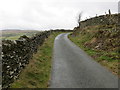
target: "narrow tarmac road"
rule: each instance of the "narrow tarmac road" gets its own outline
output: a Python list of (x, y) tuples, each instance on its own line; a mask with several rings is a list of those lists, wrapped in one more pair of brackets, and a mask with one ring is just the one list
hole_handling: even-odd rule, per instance
[(51, 77), (50, 88), (118, 88), (118, 77), (114, 75), (105, 68), (99, 64), (95, 61), (82, 50), (69, 40), (67, 37), (68, 34), (61, 34), (57, 36), (54, 43), (54, 48), (53, 61), (52, 72)]

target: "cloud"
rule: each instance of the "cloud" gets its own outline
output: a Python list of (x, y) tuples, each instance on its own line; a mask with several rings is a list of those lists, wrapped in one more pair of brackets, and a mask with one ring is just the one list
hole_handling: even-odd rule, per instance
[(10, 28), (10, 29), (14, 28), (19, 29), (34, 29), (41, 30), (52, 29), (61, 28), (70, 29), (74, 28), (77, 24), (76, 19), (79, 12), (83, 11), (82, 20), (86, 19), (86, 17), (89, 18), (89, 16), (92, 17), (94, 17), (97, 13), (98, 15), (105, 14), (106, 11), (107, 13), (110, 8), (112, 13), (117, 13), (117, 2), (118, 4), (117, 0), (96, 0), (98, 1), (92, 0), (71, 0), (0, 0), (0, 29), (6, 29)]

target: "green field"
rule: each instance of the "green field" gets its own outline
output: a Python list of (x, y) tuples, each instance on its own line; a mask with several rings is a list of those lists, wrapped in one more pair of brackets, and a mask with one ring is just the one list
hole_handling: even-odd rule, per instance
[(20, 36), (25, 35), (29, 37), (30, 37), (39, 32), (41, 31), (28, 30), (2, 30), (2, 35), (0, 36), (0, 40), (15, 40), (19, 38)]

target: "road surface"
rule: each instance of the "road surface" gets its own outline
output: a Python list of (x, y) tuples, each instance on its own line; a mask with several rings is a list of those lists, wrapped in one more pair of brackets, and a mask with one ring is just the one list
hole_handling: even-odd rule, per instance
[(54, 50), (53, 59), (52, 64), (53, 62), (52, 71), (50, 84), (50, 88), (118, 88), (118, 77), (114, 75), (105, 68), (95, 61), (82, 50), (69, 40), (67, 37), (68, 34), (61, 34), (57, 36), (54, 43)]

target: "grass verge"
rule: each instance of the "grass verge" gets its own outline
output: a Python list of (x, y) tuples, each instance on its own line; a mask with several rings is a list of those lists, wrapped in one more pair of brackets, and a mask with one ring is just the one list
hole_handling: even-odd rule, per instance
[(33, 55), (33, 57), (30, 61), (26, 68), (22, 71), (19, 77), (19, 79), (18, 79), (13, 83), (11, 84), (11, 88), (47, 88), (49, 86), (49, 82), (48, 84), (50, 77), (51, 67), (51, 63), (53, 48), (54, 40), (57, 35), (63, 32), (54, 32), (56, 33), (52, 33), (49, 37), (48, 40), (47, 38), (43, 45), (39, 47), (37, 53)]
[(118, 71), (118, 67), (119, 69), (120, 67), (117, 66), (119, 66), (118, 63), (118, 59), (116, 59), (112, 57), (109, 56), (117, 53), (113, 51), (114, 52), (109, 52), (105, 51), (95, 50), (91, 48), (86, 47), (84, 46), (85, 42), (91, 41), (90, 40), (94, 37), (90, 37), (90, 36), (86, 34), (85, 35), (79, 34), (81, 35), (74, 36), (70, 35), (68, 36), (71, 41), (73, 42), (82, 49), (96, 61), (107, 68), (111, 71), (112, 71), (112, 73), (119, 76), (120, 78), (120, 75)]

